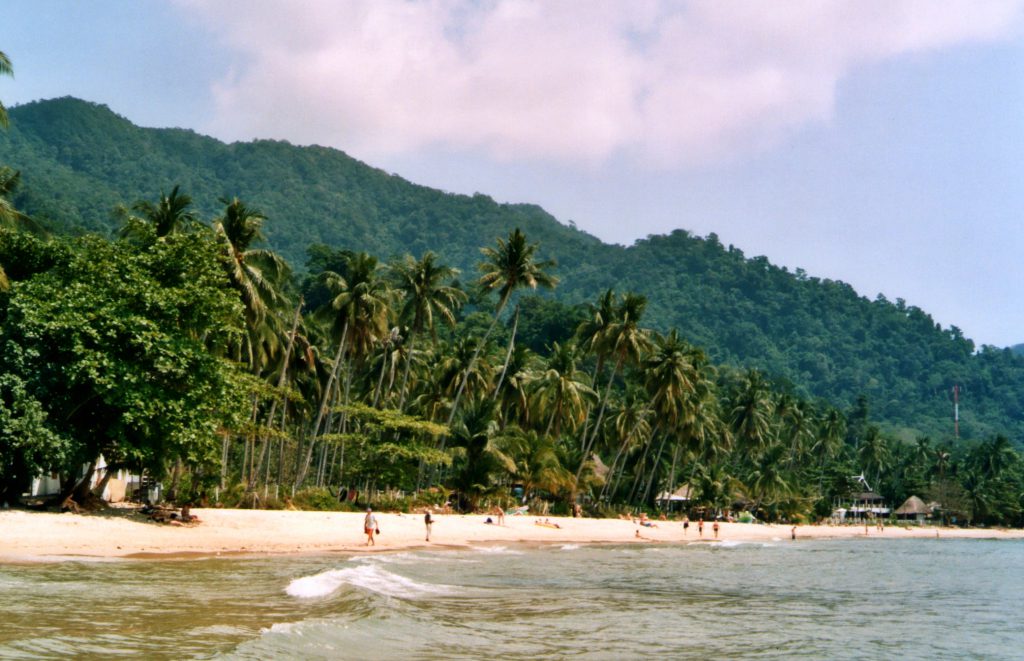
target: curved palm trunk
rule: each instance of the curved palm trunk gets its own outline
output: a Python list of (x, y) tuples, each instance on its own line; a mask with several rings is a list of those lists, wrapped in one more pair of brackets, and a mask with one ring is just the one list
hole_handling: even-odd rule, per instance
[(494, 392), (495, 400), (498, 397), (507, 372), (508, 367), (514, 347), (518, 324), (520, 308), (518, 302), (515, 309), (513, 327), (507, 350), (505, 359), (500, 377)]
[(349, 323), (346, 321), (327, 385), (318, 412), (316, 419), (310, 433), (310, 441), (305, 458), (296, 477), (294, 488), (299, 488), (307, 476), (312, 459), (316, 439), (319, 434), (320, 427), (327, 409), (336, 377), (339, 370), (343, 354), (347, 341)]
[(640, 503), (646, 503), (650, 497), (652, 488), (657, 476), (658, 469), (665, 445), (670, 434), (666, 434), (663, 438), (655, 457), (644, 494)]
[[(287, 381), (288, 364), (293, 348), (298, 325), (301, 317), (301, 310), (303, 306), (303, 301), (301, 297), (294, 316), (289, 339), (283, 359), (282, 368), (277, 384), (278, 391), (282, 389)], [(269, 442), (269, 434), (263, 434), (256, 468), (250, 476), (249, 489), (255, 488), (258, 475), (261, 473)], [(272, 402), (267, 418), (266, 427), (271, 429), (276, 413), (276, 409), (279, 401), (276, 397)], [(268, 475), (269, 473), (269, 461), (268, 463)]]
[[(634, 478), (634, 481), (631, 487), (627, 502), (633, 502), (645, 471), (646, 463), (652, 445), (656, 437), (652, 434), (650, 441), (645, 445), (644, 452), (638, 465), (638, 469)], [(664, 444), (664, 436), (661, 443)]]
[(599, 498), (603, 499), (615, 490), (609, 490), (615, 476), (616, 469), (619, 465), (619, 460), (623, 455), (630, 441), (643, 421), (643, 415), (634, 424), (630, 432), (626, 435), (616, 454), (610, 467), (609, 466), (608, 478), (602, 488)]
[(600, 430), (601, 424), (614, 380), (621, 367), (623, 362), (622, 358), (618, 358), (610, 376), (606, 388), (605, 393), (598, 411), (598, 415), (594, 425), (593, 432), (584, 447), (580, 465), (577, 470), (575, 480), (578, 482), (585, 466), (594, 443)]
[(409, 344), (403, 374), (402, 382), (400, 392), (400, 397), (398, 409), (400, 413), (404, 413), (404, 408), (407, 395), (407, 388), (414, 352), (416, 336), (416, 332), (410, 331), (409, 338)]

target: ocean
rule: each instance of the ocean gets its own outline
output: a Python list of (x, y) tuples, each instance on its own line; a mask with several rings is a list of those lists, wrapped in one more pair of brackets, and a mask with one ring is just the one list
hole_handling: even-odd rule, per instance
[(1024, 659), (1024, 630), (1018, 620), (1024, 585), (1024, 543), (1017, 541), (930, 539), (898, 540), (784, 540), (767, 543), (712, 543), (629, 545), (488, 546), (461, 550), (442, 549), (367, 555), (95, 561), (89, 560), (0, 565), (0, 659), (117, 657), (251, 659), (707, 659)]

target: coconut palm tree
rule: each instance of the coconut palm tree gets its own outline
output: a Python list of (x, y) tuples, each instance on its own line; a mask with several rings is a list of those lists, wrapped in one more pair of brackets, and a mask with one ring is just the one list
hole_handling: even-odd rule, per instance
[[(305, 479), (312, 458), (313, 448), (334, 391), (334, 387), (343, 362), (357, 362), (371, 351), (375, 342), (387, 334), (391, 297), (390, 289), (380, 275), (380, 267), (376, 258), (366, 253), (347, 253), (342, 256), (343, 273), (328, 271), (322, 277), (331, 297), (317, 313), (321, 319), (325, 319), (338, 343), (336, 352), (316, 417), (310, 432), (311, 440), (296, 479), (296, 487)], [(347, 372), (343, 395), (346, 406), (353, 369)]]
[(467, 298), (465, 292), (450, 283), (459, 271), (438, 262), (435, 254), (428, 251), (417, 261), (410, 254), (390, 266), (395, 292), (403, 299), (398, 315), (399, 320), (408, 327), (406, 359), (399, 396), (399, 411), (404, 410), (408, 389), (408, 384), (416, 340), (423, 331), (430, 330), (436, 346), (437, 338), (435, 320), (439, 318), (451, 326), (455, 325), (455, 312)]
[(600, 429), (616, 376), (626, 364), (637, 364), (642, 356), (650, 347), (649, 331), (639, 326), (647, 301), (644, 296), (632, 293), (626, 293), (615, 310), (614, 319), (601, 335), (598, 344), (604, 348), (609, 359), (615, 361), (598, 408), (598, 414), (590, 438), (583, 444), (581, 461), (576, 473), (577, 479), (582, 473)]
[[(447, 424), (451, 427), (470, 373), (511, 296), (517, 290), (524, 287), (535, 289), (539, 286), (551, 288), (557, 285), (557, 278), (546, 273), (545, 269), (554, 266), (553, 261), (537, 261), (535, 254), (539, 244), (529, 244), (521, 230), (517, 228), (508, 235), (508, 241), (497, 239), (497, 246), (493, 248), (487, 247), (480, 250), (486, 259), (478, 265), (482, 274), (477, 283), (484, 292), (497, 291), (499, 300), (491, 323), (477, 347), (475, 354), (467, 366), (454, 397)], [(441, 450), (445, 447), (446, 437), (441, 438)], [(510, 350), (514, 339), (510, 337)]]
[(873, 477), (872, 483), (877, 484), (881, 474), (890, 464), (891, 454), (887, 441), (881, 434), (878, 428), (872, 425), (868, 427), (858, 452), (858, 458), (862, 467), (868, 475)]
[[(220, 200), (225, 206), (223, 213), (213, 221), (213, 230), (220, 246), (228, 279), (239, 293), (244, 307), (248, 339), (245, 348), (249, 365), (257, 372), (265, 367), (284, 332), (278, 317), (271, 313), (288, 303), (280, 290), (288, 273), (288, 265), (273, 251), (251, 247), (254, 243), (264, 240), (261, 230), (265, 217), (260, 211), (247, 206), (237, 198)], [(155, 225), (163, 224), (165, 230), (178, 224), (184, 215), (181, 199), (188, 196), (178, 196), (176, 186), (170, 196), (161, 200)]]
[[(13, 68), (10, 60), (6, 54), (0, 51), (0, 75), (8, 75), (13, 77)], [(7, 128), (9, 124), (8, 114), (4, 105), (0, 101), (0, 126)]]
[[(490, 333), (513, 293), (520, 288), (554, 288), (558, 282), (558, 278), (544, 271), (556, 265), (552, 260), (537, 261), (535, 254), (539, 244), (529, 244), (521, 230), (517, 228), (509, 234), (508, 242), (498, 239), (496, 248), (486, 247), (481, 250), (485, 258), (478, 266), (481, 273), (478, 284), (484, 292), (496, 291), (499, 298), (494, 318), (488, 333)], [(511, 352), (515, 337), (515, 331), (510, 335), (508, 352)], [(505, 376), (506, 367), (502, 372), (498, 382), (498, 389)]]
[(547, 420), (544, 433), (556, 438), (560, 436), (563, 426), (571, 430), (577, 429), (585, 417), (588, 405), (596, 401), (597, 396), (595, 392), (588, 384), (586, 375), (577, 370), (577, 360), (576, 347), (571, 344), (563, 345), (554, 341), (544, 372), (537, 375), (533, 383), (533, 394), (536, 408), (541, 416), (545, 416)]
[(759, 371), (751, 369), (746, 375), (744, 380), (733, 400), (728, 419), (730, 427), (744, 451), (753, 456), (765, 451), (773, 442), (772, 409), (771, 395), (767, 385)]
[[(176, 184), (169, 195), (162, 192), (156, 203), (146, 200), (139, 200), (133, 204), (130, 211), (122, 205), (117, 208), (115, 214), (122, 217), (123, 225), (119, 233), (122, 238), (145, 239), (146, 235), (160, 238), (184, 230), (199, 223), (197, 214), (191, 208), (193, 198), (180, 192), (180, 186)], [(140, 216), (133, 215), (131, 211), (139, 212)]]

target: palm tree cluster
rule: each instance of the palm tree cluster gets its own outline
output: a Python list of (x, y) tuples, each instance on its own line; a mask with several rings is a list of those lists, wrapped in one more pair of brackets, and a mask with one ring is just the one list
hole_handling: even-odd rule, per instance
[(758, 371), (713, 365), (703, 350), (685, 341), (676, 330), (660, 333), (643, 325), (647, 301), (638, 293), (606, 291), (590, 306), (578, 327), (536, 352), (517, 342), (523, 292), (558, 286), (552, 262), (539, 259), (539, 248), (517, 228), (482, 251), (478, 277), (467, 283), (434, 253), (401, 256), (386, 263), (367, 253), (313, 246), (305, 275), (297, 278), (278, 255), (259, 247), (266, 216), (238, 199), (222, 199), (223, 211), (206, 224), (191, 210), (191, 199), (176, 187), (157, 200), (118, 209), (125, 222), (118, 241), (143, 249), (184, 233), (215, 244), (224, 284), (238, 298), (242, 330), (207, 333), (200, 338), (209, 351), (236, 366), (247, 407), (239, 422), (221, 427), (218, 467), (176, 458), (171, 474), (172, 494), (184, 500), (211, 495), (265, 505), (312, 490), (337, 506), (337, 494), (399, 492), (431, 498), (458, 492), (457, 504), (468, 507), (519, 500), (566, 511), (580, 503), (595, 513), (666, 506), (667, 496), (685, 485), (689, 513), (715, 516), (742, 508), (766, 519), (823, 517), (856, 486), (850, 477), (861, 473), (892, 500), (915, 491), (940, 501), (948, 512), (969, 512), (976, 520), (1007, 520), (1020, 516), (1020, 456), (1002, 439), (955, 460), (922, 441), (915, 447), (894, 441), (868, 422), (865, 401), (848, 416), (826, 402), (801, 397), (790, 384), (774, 382)]

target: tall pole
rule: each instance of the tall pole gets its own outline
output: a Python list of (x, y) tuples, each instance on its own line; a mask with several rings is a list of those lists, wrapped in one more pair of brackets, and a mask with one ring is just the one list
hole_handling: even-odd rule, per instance
[(954, 410), (954, 427), (955, 437), (958, 441), (959, 437), (959, 415), (958, 400), (959, 386), (955, 384), (953, 388)]

